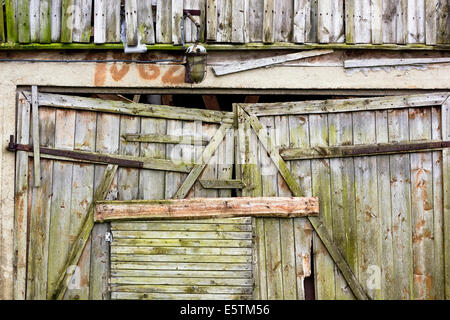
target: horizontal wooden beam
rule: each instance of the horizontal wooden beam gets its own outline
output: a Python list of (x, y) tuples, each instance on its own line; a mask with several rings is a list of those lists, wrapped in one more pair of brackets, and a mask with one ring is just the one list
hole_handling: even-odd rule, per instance
[(156, 143), (176, 144), (193, 145), (207, 145), (210, 140), (209, 138), (202, 136), (185, 135), (181, 136), (172, 135), (156, 134), (123, 134), (122, 137), (125, 141), (130, 142)]
[(450, 62), (450, 58), (412, 58), (396, 59), (352, 59), (344, 61), (344, 68), (367, 68), (374, 67), (391, 66), (414, 65), (431, 64), (442, 63), (446, 63)]
[(199, 180), (199, 182), (203, 188), (208, 189), (241, 189), (245, 187), (244, 183), (240, 180)]
[[(211, 123), (233, 123), (233, 112), (226, 112), (197, 109), (192, 109), (160, 105), (154, 105), (119, 101), (103, 100), (92, 98), (45, 93), (39, 93), (38, 97), (40, 106), (57, 107), (67, 109), (110, 113), (146, 117), (180, 120), (196, 120)], [(29, 102), (31, 97), (30, 92), (22, 91)]]
[(450, 147), (450, 141), (412, 141), (410, 142), (391, 143), (381, 144), (369, 144), (363, 145), (341, 146), (306, 148), (288, 148), (280, 150), (280, 154), (284, 160), (307, 160), (312, 159), (335, 158), (378, 155), (394, 154), (430, 151)]
[(395, 109), (428, 106), (440, 106), (447, 98), (450, 92), (433, 92), (435, 93), (400, 96), (379, 97), (371, 98), (336, 99), (324, 100), (318, 100), (294, 102), (274, 103), (250, 104), (241, 104), (245, 111), (251, 115), (258, 116), (292, 115), (309, 114), (334, 113), (342, 112), (363, 111)]
[(95, 221), (100, 222), (122, 220), (163, 219), (198, 219), (219, 218), (242, 217), (246, 216), (261, 217), (272, 217), (289, 218), (294, 217), (317, 216), (319, 212), (319, 201), (317, 197), (238, 197), (234, 198), (203, 198), (183, 199), (165, 200), (137, 201), (101, 201), (97, 203), (96, 208)]

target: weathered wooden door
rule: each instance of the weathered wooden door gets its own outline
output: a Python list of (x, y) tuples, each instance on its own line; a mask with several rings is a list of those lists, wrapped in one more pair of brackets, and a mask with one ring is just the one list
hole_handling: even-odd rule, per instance
[(267, 104), (236, 105), (239, 121), (239, 149), (242, 166), (242, 179), (246, 186), (242, 194), (250, 196), (318, 196), (320, 200), (320, 218), (284, 220), (274, 219), (256, 219), (256, 298), (302, 298), (303, 280), (310, 272), (310, 246), (312, 241), (316, 299), (343, 299), (364, 298), (366, 292), (372, 299), (449, 299), (450, 289), (450, 237), (449, 147), (450, 133), (450, 104), (448, 93), (432, 93), (423, 95)]

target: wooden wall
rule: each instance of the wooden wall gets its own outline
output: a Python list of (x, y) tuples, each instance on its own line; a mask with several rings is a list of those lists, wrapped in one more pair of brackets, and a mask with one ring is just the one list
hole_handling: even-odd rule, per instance
[[(201, 23), (201, 41), (224, 43), (274, 42), (305, 43), (388, 44), (426, 44), (430, 45), (450, 43), (450, 1), (443, 0), (287, 0), (156, 0), (156, 7), (151, 5), (151, 1), (141, 0), (6, 0), (4, 7), (0, 6), (0, 11), (5, 10), (5, 24), (0, 23), (0, 42), (23, 43), (121, 43), (121, 24), (125, 26), (126, 42), (130, 45), (136, 45), (139, 41), (146, 44), (163, 43), (177, 45), (181, 43), (181, 22), (184, 9), (200, 9), (202, 15), (194, 18)], [(195, 26), (187, 19), (185, 26), (186, 42), (193, 42), (196, 37)]]

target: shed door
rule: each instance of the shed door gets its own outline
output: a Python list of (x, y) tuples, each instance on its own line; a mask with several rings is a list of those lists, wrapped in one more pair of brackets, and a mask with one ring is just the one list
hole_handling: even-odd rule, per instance
[(448, 93), (422, 95), (266, 104), (238, 105), (240, 158), (243, 163), (242, 179), (249, 188), (244, 189), (244, 196), (318, 196), (320, 200), (320, 219), (310, 218), (311, 225), (303, 220), (256, 219), (256, 298), (266, 299), (295, 297), (306, 273), (298, 272), (298, 266), (307, 259), (304, 244), (309, 235), (308, 230), (315, 229), (312, 235), (316, 299), (351, 299), (364, 296), (364, 292), (374, 299), (449, 299), (450, 279), (450, 258), (446, 253), (450, 248), (449, 142), (450, 138), (450, 102)]

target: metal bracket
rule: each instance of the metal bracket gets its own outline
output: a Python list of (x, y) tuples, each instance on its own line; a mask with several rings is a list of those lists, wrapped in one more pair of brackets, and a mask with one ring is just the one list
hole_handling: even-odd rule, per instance
[(105, 241), (111, 243), (112, 243), (113, 239), (112, 233), (110, 232), (106, 232), (105, 235)]

